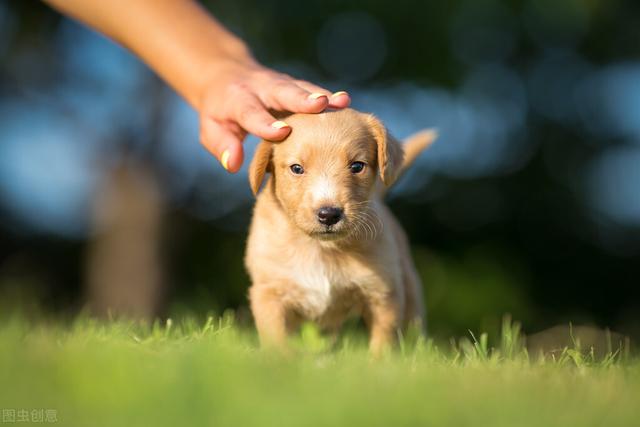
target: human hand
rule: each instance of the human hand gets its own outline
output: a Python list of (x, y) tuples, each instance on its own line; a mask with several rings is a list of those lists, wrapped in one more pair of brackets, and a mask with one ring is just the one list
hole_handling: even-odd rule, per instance
[(226, 29), (195, 0), (170, 1), (140, 0), (133, 2), (125, 0), (44, 0), (52, 6), (102, 32), (133, 51), (181, 95), (200, 114), (200, 142), (216, 157), (229, 172), (236, 173), (243, 163), (242, 143), (248, 132), (270, 141), (282, 141), (292, 130), (286, 123), (275, 119), (271, 112), (318, 113), (328, 108), (343, 108), (349, 106), (350, 98), (346, 92), (332, 93), (320, 87), (265, 68), (254, 60), (246, 44)]
[(254, 63), (245, 64), (231, 63), (217, 66), (209, 72), (210, 77), (204, 87), (198, 107), (200, 119), (200, 143), (218, 159), (228, 172), (235, 173), (240, 169), (244, 158), (243, 142), (248, 133), (270, 141), (280, 141), (287, 137), (291, 130), (290, 126), (285, 122), (275, 118), (271, 112), (318, 113), (328, 108), (344, 108), (349, 106), (351, 100), (348, 94), (343, 91), (333, 93), (319, 86), (274, 71)]

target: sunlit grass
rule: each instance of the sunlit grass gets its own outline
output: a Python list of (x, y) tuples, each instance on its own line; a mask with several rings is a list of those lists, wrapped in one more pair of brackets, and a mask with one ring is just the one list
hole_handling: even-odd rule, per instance
[(396, 350), (374, 361), (366, 351), (366, 337), (353, 331), (334, 343), (306, 325), (294, 344), (295, 354), (285, 357), (259, 350), (254, 332), (238, 327), (230, 314), (219, 318), (174, 320), (147, 326), (121, 321), (101, 322), (84, 318), (65, 326), (33, 324), (17, 319), (6, 321), (0, 328), (0, 409), (56, 409), (58, 424), (83, 426), (170, 425), (298, 426), (313, 425), (345, 426), (489, 425), (493, 426), (592, 425), (635, 425), (640, 417), (640, 363), (624, 349), (611, 349), (604, 358), (596, 358), (592, 350), (581, 348), (579, 341), (552, 356), (528, 354), (517, 325), (505, 319), (501, 336), (492, 338), (480, 332), (444, 345), (407, 333)]

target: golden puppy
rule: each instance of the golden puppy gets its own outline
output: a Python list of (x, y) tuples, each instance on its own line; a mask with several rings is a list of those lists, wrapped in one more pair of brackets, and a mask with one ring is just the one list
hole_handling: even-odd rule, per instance
[(258, 195), (249, 234), (245, 260), (252, 282), (249, 292), (251, 307), (262, 343), (285, 347), (287, 335), (304, 320), (314, 320), (325, 331), (336, 332), (348, 316), (362, 315), (370, 330), (370, 350), (377, 354), (395, 339), (397, 329), (414, 322), (421, 324), (423, 317), (423, 300), (420, 280), (413, 265), (406, 236), (390, 211), (382, 202), (384, 188), (390, 186), (409, 163), (435, 139), (435, 132), (422, 132), (409, 139), (403, 148), (374, 116), (348, 109), (317, 114), (295, 114), (286, 119), (294, 130), (286, 140), (279, 143), (261, 142), (250, 165), (249, 176), (251, 188), (256, 195), (267, 172), (271, 174), (263, 191)]

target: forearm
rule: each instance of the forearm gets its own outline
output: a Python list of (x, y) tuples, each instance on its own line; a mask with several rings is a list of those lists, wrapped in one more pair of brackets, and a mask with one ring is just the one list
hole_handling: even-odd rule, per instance
[(213, 68), (228, 63), (240, 63), (256, 65), (244, 43), (228, 31), (198, 4), (191, 0), (44, 0), (50, 5), (60, 11), (98, 30), (136, 53), (196, 109), (200, 107), (202, 90), (206, 85)]

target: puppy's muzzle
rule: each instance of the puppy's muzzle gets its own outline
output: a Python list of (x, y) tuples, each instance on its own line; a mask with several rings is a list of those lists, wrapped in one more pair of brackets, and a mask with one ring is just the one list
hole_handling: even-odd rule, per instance
[(343, 217), (343, 211), (341, 208), (326, 206), (320, 208), (317, 213), (317, 218), (319, 223), (326, 226), (330, 226), (334, 225), (340, 221)]

